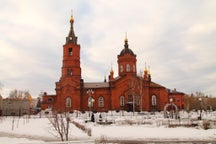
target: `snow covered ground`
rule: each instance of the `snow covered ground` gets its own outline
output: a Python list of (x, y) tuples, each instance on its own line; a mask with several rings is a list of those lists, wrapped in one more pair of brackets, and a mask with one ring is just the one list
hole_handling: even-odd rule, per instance
[[(178, 120), (164, 119), (162, 113), (156, 113), (156, 115), (151, 115), (147, 113), (144, 115), (139, 115), (136, 113), (133, 117), (133, 113), (124, 113), (123, 117), (122, 113), (110, 112), (108, 113), (102, 113), (103, 120), (111, 121), (114, 123), (110, 125), (100, 125), (96, 123), (88, 122), (84, 122), (89, 118), (88, 113), (78, 115), (74, 113), (70, 115), (71, 120), (75, 121), (91, 129), (92, 135), (93, 136), (89, 136), (81, 130), (74, 125), (75, 124), (70, 123), (70, 140), (80, 140), (93, 141), (96, 139), (106, 139), (139, 140), (154, 139), (158, 140), (162, 139), (185, 140), (216, 140), (216, 129), (211, 129), (205, 130), (199, 126), (191, 128), (181, 127), (170, 128), (165, 124), (168, 122), (178, 122)], [(39, 143), (55, 141), (59, 141), (60, 139), (58, 135), (54, 130), (48, 119), (44, 116), (41, 117), (41, 119), (39, 115), (29, 118), (27, 116), (19, 117), (0, 117), (0, 144), (16, 143)], [(178, 123), (187, 123), (190, 121), (187, 119), (188, 115), (187, 113), (182, 113), (181, 116), (182, 120)], [(203, 115), (203, 118), (207, 119), (216, 119), (215, 114), (210, 113)], [(192, 113), (188, 116), (192, 119), (197, 119), (200, 113)], [(98, 121), (99, 115), (98, 112), (95, 116), (96, 121)], [(201, 121), (197, 121), (199, 125), (203, 125)]]

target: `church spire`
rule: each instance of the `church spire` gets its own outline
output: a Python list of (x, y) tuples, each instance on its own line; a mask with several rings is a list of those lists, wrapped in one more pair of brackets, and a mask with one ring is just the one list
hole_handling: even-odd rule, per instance
[(124, 39), (125, 43), (124, 45), (125, 49), (128, 49), (128, 42), (127, 33), (126, 33), (125, 37), (125, 41)]
[(71, 11), (71, 15), (70, 22), (72, 25), (74, 21), (73, 15), (73, 11)]
[(111, 66), (109, 78), (110, 82), (112, 80), (114, 80), (114, 72), (112, 67), (112, 63), (111, 62)]
[(77, 37), (75, 35), (73, 26), (74, 22), (74, 18), (72, 13), (70, 19), (70, 26), (71, 24), (70, 29), (68, 36), (66, 38), (66, 44), (70, 43), (77, 44)]
[(135, 56), (135, 55), (131, 49), (130, 50), (128, 42), (127, 33), (124, 40), (124, 47), (122, 51), (120, 52), (120, 56), (122, 56), (128, 53), (129, 54), (133, 56)]

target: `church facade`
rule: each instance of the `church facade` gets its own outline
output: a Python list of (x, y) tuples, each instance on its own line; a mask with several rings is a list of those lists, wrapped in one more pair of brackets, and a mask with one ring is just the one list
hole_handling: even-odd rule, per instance
[(126, 37), (124, 41), (123, 48), (117, 56), (118, 72), (118, 76), (114, 78), (114, 72), (111, 67), (108, 79), (101, 82), (85, 82), (82, 78), (81, 72), (80, 55), (80, 46), (77, 42), (77, 37), (74, 32), (74, 26), (73, 28), (74, 20), (71, 16), (70, 23), (70, 30), (68, 35), (66, 38), (66, 42), (63, 46), (63, 57), (60, 80), (56, 84), (56, 94), (50, 95), (45, 92), (42, 98), (41, 109), (51, 108), (56, 111), (61, 112), (71, 112), (75, 110), (84, 111), (105, 112), (111, 110), (121, 111), (119, 110), (132, 111), (160, 111), (164, 109), (165, 105), (171, 102), (175, 104), (179, 109), (184, 109), (184, 93), (175, 90), (171, 90), (152, 81), (150, 72), (146, 67), (142, 75), (137, 75), (136, 55), (129, 47), (128, 40)]

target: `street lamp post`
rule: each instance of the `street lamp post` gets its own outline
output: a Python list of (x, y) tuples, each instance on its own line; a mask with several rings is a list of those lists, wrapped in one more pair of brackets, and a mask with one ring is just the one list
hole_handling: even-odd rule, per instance
[(95, 98), (90, 97), (90, 111), (92, 111), (93, 104), (95, 100), (93, 99)]
[(200, 115), (199, 120), (202, 120), (202, 98), (201, 97), (198, 99), (200, 103)]
[(93, 106), (94, 100), (92, 96), (94, 93), (95, 92), (91, 89), (90, 89), (88, 90), (87, 91), (88, 96), (89, 94), (88, 101), (89, 115), (90, 117), (90, 113), (91, 111)]

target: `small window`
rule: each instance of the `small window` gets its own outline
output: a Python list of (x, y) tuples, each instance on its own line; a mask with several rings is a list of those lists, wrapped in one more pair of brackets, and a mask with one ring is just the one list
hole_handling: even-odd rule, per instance
[(130, 72), (130, 65), (128, 63), (126, 66), (126, 72)]
[(101, 97), (99, 97), (98, 102), (98, 106), (100, 107), (104, 107), (104, 99), (101, 95)]
[(68, 69), (68, 75), (71, 76), (73, 75), (71, 74), (73, 74), (71, 69)]
[(124, 100), (124, 96), (120, 96), (120, 106), (124, 106), (124, 102), (125, 104)]
[(155, 95), (152, 95), (152, 106), (156, 106), (157, 104), (157, 100)]
[(134, 64), (133, 67), (133, 72), (136, 72), (136, 68)]
[(68, 97), (66, 99), (66, 106), (67, 108), (71, 107), (71, 99), (72, 98)]
[(49, 102), (53, 102), (53, 98), (48, 98), (47, 102), (48, 101)]
[(72, 55), (72, 48), (69, 48), (68, 51), (69, 55)]
[(123, 65), (120, 65), (120, 72), (123, 72)]

